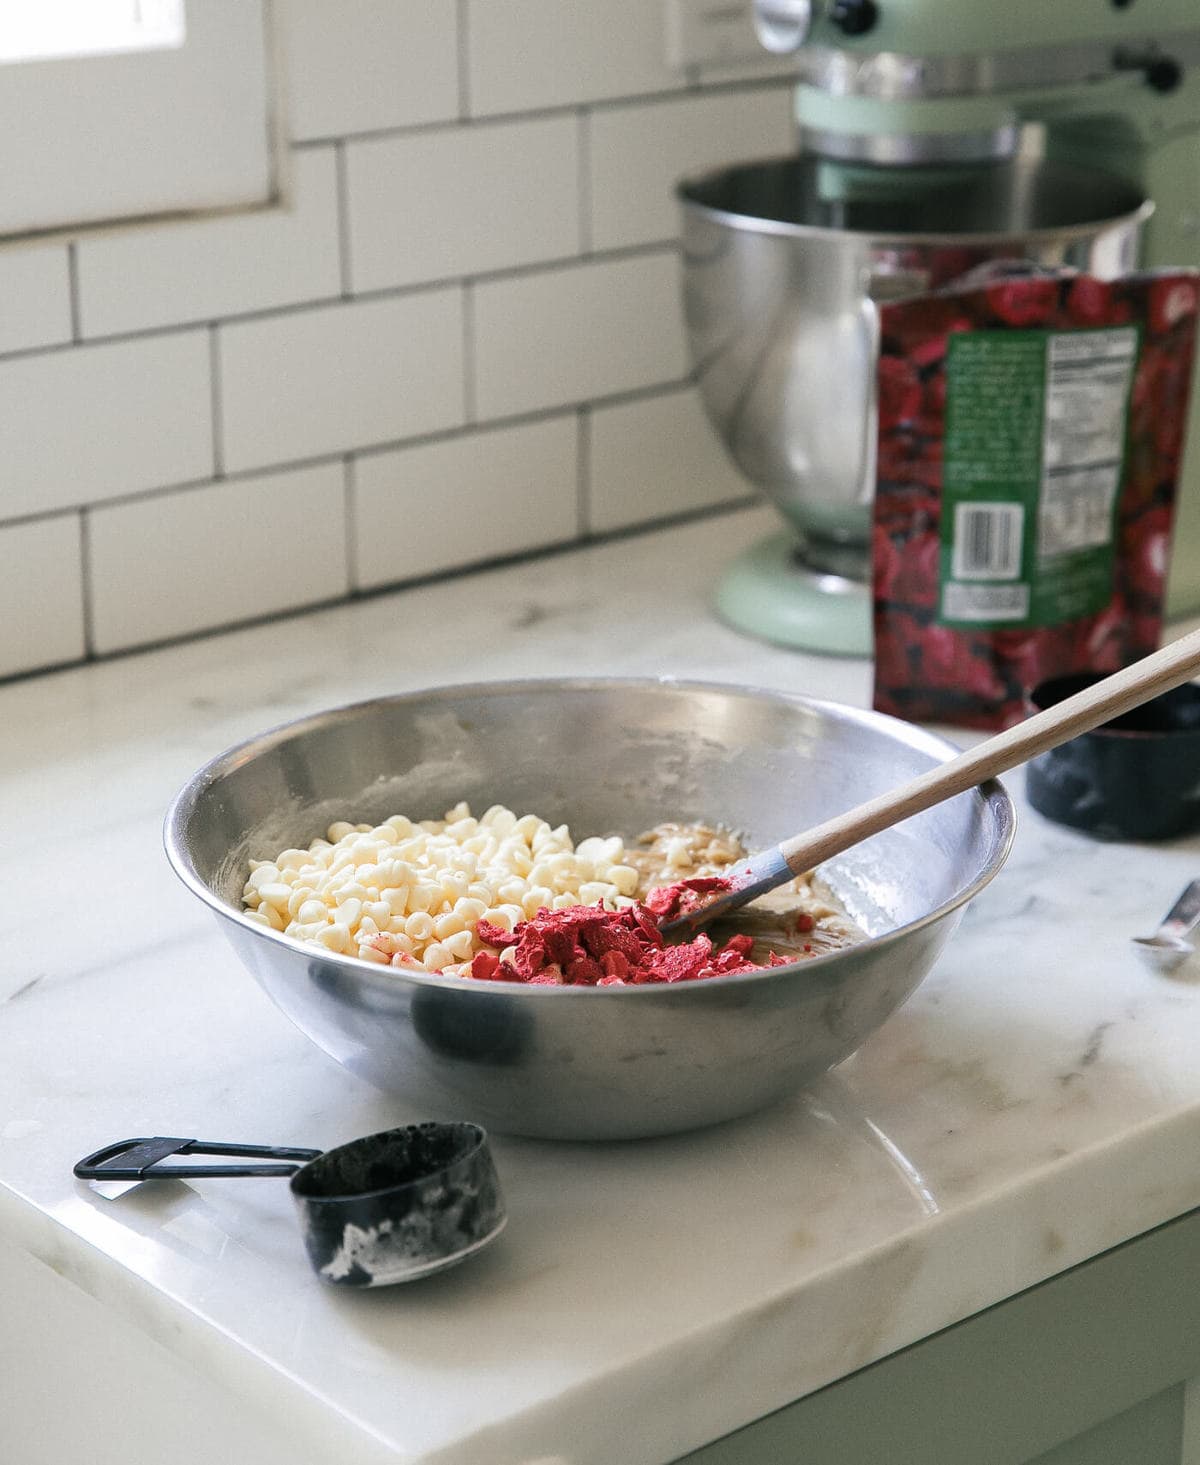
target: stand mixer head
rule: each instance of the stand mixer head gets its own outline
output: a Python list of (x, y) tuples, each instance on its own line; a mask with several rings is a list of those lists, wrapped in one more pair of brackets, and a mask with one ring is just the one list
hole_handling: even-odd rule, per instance
[[(756, 0), (759, 36), (773, 51), (797, 50), (801, 72), (795, 102), (802, 151), (792, 159), (741, 166), (683, 183), (685, 310), (696, 373), (709, 417), (740, 468), (780, 507), (793, 532), (756, 547), (732, 567), (719, 593), (719, 608), (732, 623), (770, 640), (822, 650), (869, 652), (868, 557), (870, 505), (874, 487), (876, 303), (948, 284), (981, 265), (1000, 260), (1071, 266), (1107, 278), (1143, 266), (1200, 264), (1200, 16), (1193, 0), (1142, 0), (1135, 8), (1108, 0), (1019, 0), (989, 8), (910, 0)], [(1196, 394), (1190, 462), (1185, 465), (1171, 585), (1174, 610), (1200, 605), (1200, 404)]]

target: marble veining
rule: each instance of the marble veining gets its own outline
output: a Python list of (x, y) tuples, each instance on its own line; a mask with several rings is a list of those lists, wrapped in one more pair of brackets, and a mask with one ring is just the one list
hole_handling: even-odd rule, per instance
[(344, 1295), (310, 1271), (285, 1185), (267, 1180), (173, 1183), (103, 1195), (70, 1177), (73, 1161), (106, 1141), (141, 1132), (323, 1147), (417, 1119), (328, 1060), (275, 1010), (165, 863), (159, 829), (169, 799), (195, 768), (225, 746), (288, 718), (379, 693), (480, 678), (559, 674), (671, 675), (761, 684), (866, 705), (868, 666), (760, 647), (714, 623), (705, 590), (728, 557), (775, 522), (758, 509), (0, 688), (0, 885), (5, 949), (0, 971), (0, 1232), (194, 1367), (214, 1389), (247, 1397), (318, 1465), (344, 1459), (434, 1465), (498, 1465), (553, 1459), (573, 1465), (660, 1465), (864, 1364), (1200, 1204), (1200, 961), (1164, 978), (1142, 967), (1127, 938), (1152, 926), (1200, 864), (1200, 841), (1112, 845), (1049, 824), (1023, 806), (1010, 864), (972, 906), (939, 963), (914, 996), (860, 1051), (809, 1092), (742, 1122), (668, 1139), (586, 1147), (496, 1138), (493, 1148), (509, 1210), (507, 1231), (466, 1265), (402, 1287)]

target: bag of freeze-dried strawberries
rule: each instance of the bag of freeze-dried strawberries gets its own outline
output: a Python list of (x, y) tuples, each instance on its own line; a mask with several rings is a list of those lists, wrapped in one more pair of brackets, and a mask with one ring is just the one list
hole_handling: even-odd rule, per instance
[(1182, 270), (1137, 275), (1110, 282), (1068, 272), (1036, 272), (972, 283), (882, 306), (878, 391), (878, 456), (873, 528), (875, 707), (905, 718), (985, 728), (1005, 727), (1026, 715), (1026, 695), (1039, 681), (1065, 674), (1114, 671), (1159, 645), (1168, 547), (1184, 438), (1200, 297), (1200, 272)]

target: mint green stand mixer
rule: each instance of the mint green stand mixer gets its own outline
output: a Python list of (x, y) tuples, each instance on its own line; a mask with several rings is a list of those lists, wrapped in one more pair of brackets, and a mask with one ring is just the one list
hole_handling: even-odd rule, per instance
[[(842, 654), (870, 654), (869, 539), (874, 463), (877, 303), (939, 287), (1002, 261), (1073, 267), (1107, 278), (1139, 267), (1200, 266), (1200, 0), (1014, 0), (988, 6), (969, 0), (755, 0), (755, 26), (767, 49), (797, 56), (799, 151), (793, 158), (746, 164), (682, 183), (685, 317), (696, 377), (709, 418), (737, 465), (779, 507), (789, 527), (750, 548), (728, 568), (717, 590), (718, 613), (737, 628), (778, 644)], [(1200, 610), (1200, 391), (1193, 398), (1169, 579), (1169, 613)]]

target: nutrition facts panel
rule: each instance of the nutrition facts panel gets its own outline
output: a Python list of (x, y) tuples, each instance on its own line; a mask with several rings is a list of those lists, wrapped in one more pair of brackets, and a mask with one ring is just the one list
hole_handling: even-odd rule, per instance
[(1130, 394), (1140, 349), (1140, 329), (1134, 324), (1095, 328), (958, 332), (949, 341), (941, 523), (940, 622), (974, 628), (1052, 625), (1096, 613), (1112, 597), (1116, 510), (1122, 484)]
[(1112, 536), (1113, 512), (1122, 471), (1126, 418), (1125, 412), (1138, 345), (1138, 333), (1132, 326), (1114, 329), (1051, 334), (1047, 342), (1042, 475), (1038, 525), (1037, 549), (1040, 560), (1108, 544)]

